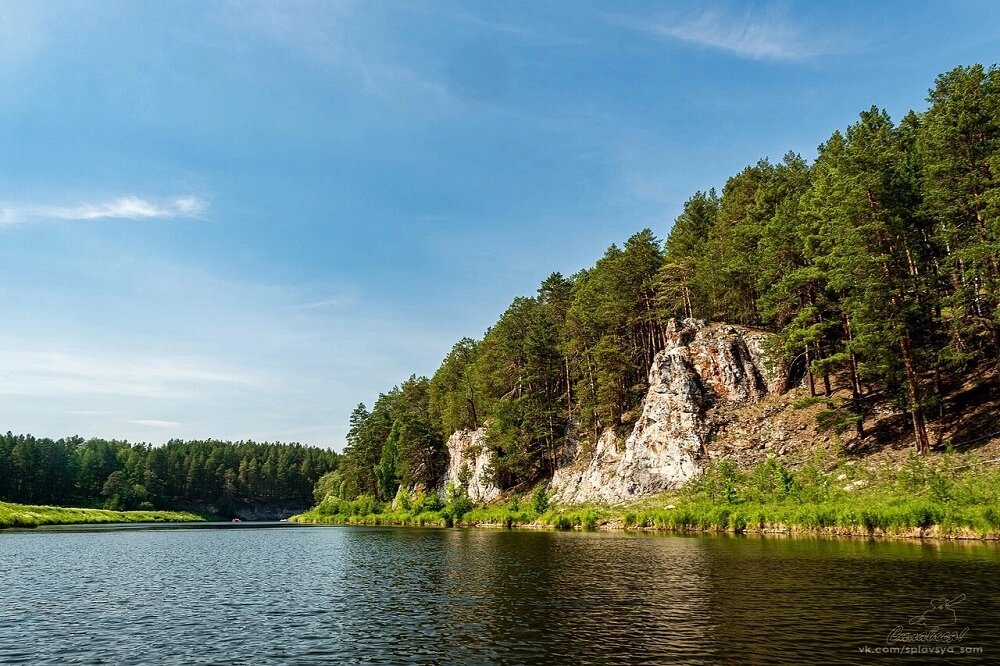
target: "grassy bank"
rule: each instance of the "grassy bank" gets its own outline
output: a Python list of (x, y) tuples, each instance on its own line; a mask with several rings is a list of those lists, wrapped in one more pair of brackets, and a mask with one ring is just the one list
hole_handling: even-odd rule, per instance
[(0, 529), (16, 527), (30, 528), (45, 525), (76, 524), (121, 523), (162, 522), (186, 522), (201, 521), (205, 519), (195, 513), (171, 511), (117, 511), (101, 509), (92, 509), (46, 506), (24, 505), (0, 502)]
[(540, 519), (557, 527), (652, 529), (679, 531), (702, 531), (820, 533), (862, 536), (936, 537), (1000, 539), (1000, 470), (995, 461), (985, 462), (952, 454), (941, 454), (928, 458), (912, 457), (900, 465), (868, 465), (856, 460), (826, 460), (820, 457), (790, 469), (776, 460), (767, 460), (746, 471), (725, 463), (710, 466), (704, 475), (677, 493), (667, 494), (625, 507), (588, 506), (557, 508)]
[(511, 495), (506, 502), (475, 508), (460, 496), (446, 503), (428, 496), (390, 506), (365, 497), (351, 502), (330, 498), (305, 514), (292, 518), (294, 522), (366, 525), (552, 527), (560, 529), (634, 529), (639, 530), (822, 533), (842, 535), (1000, 539), (1000, 464), (947, 453), (926, 458), (912, 457), (900, 465), (868, 464), (858, 460), (816, 458), (789, 466), (771, 458), (746, 471), (727, 463), (711, 465), (703, 475), (682, 489), (626, 506), (552, 505), (540, 491), (525, 496)]

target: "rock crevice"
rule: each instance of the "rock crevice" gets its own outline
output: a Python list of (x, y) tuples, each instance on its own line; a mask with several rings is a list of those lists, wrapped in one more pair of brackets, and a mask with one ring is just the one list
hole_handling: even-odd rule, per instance
[[(487, 480), (487, 469), (492, 459), (492, 453), (485, 443), (485, 431), (483, 427), (475, 430), (460, 430), (453, 433), (447, 441), (448, 464), (440, 491), (443, 498), (449, 483), (458, 488), (466, 481), (468, 495), (471, 500), (478, 503), (487, 503), (499, 497), (501, 490)], [(462, 478), (467, 475), (468, 479)]]
[(769, 334), (740, 326), (721, 324), (706, 325), (702, 320), (689, 320), (668, 322), (665, 348), (657, 354), (649, 372), (649, 389), (643, 402), (641, 414), (623, 445), (610, 429), (601, 436), (589, 457), (578, 459), (556, 471), (551, 484), (555, 500), (568, 503), (602, 502), (609, 503), (623, 502), (677, 487), (700, 473), (704, 465), (705, 448), (711, 435), (713, 411), (722, 406), (738, 406), (758, 402), (769, 394), (785, 391), (786, 374), (782, 366), (768, 362), (765, 350)]

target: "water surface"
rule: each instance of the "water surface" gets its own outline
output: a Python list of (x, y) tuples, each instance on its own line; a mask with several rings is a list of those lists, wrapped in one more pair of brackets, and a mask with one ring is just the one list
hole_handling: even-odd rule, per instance
[[(994, 545), (739, 537), (472, 530), (316, 527), (282, 525), (283, 529), (258, 529), (246, 524), (213, 528), (44, 530), (0, 533), (0, 663), (615, 663), (870, 663), (879, 656), (864, 649), (892, 647), (974, 649), (983, 654), (949, 655), (965, 664), (1000, 659), (1000, 552)], [(952, 603), (947, 609), (930, 601), (945, 598)], [(941, 628), (913, 635), (923, 625)]]

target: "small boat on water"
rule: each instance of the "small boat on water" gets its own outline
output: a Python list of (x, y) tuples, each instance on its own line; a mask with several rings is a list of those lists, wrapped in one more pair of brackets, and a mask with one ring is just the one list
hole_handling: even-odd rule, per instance
[(233, 518), (232, 521), (232, 523), (239, 523), (242, 521), (238, 518)]

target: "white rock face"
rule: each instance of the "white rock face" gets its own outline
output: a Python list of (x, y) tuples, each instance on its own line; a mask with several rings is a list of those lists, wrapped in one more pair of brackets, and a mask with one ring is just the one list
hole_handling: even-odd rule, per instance
[(485, 469), (492, 458), (492, 453), (484, 443), (484, 429), (457, 431), (450, 436), (446, 445), (450, 457), (441, 490), (442, 495), (449, 482), (457, 487), (460, 483), (459, 478), (463, 466), (467, 466), (470, 474), (468, 485), (468, 495), (473, 502), (486, 503), (496, 499), (500, 494), (500, 489), (485, 480)]
[(603, 434), (589, 460), (580, 460), (556, 471), (551, 484), (555, 500), (570, 503), (600, 502), (609, 503), (624, 502), (680, 486), (702, 470), (704, 449), (709, 433), (708, 413), (712, 408), (723, 404), (740, 405), (759, 401), (770, 392), (784, 391), (784, 369), (768, 367), (763, 350), (768, 334), (738, 326), (720, 324), (706, 325), (700, 320), (690, 320), (672, 321), (667, 326), (667, 345), (655, 358), (649, 374), (649, 389), (643, 403), (641, 415), (622, 447), (610, 430)]
[(591, 456), (589, 465), (573, 464), (556, 469), (550, 486), (555, 492), (553, 499), (558, 502), (575, 503), (588, 501), (606, 503), (618, 501), (617, 484), (616, 477), (622, 457), (624, 444), (610, 428), (602, 433)]

